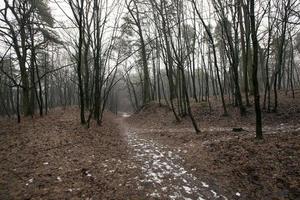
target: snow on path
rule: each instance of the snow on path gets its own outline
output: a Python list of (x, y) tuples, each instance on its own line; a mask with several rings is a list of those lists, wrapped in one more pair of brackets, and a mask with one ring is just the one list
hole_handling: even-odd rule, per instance
[(200, 200), (207, 199), (227, 199), (227, 198), (219, 194), (209, 187), (209, 185), (199, 180), (191, 173), (186, 170), (181, 164), (183, 160), (180, 156), (173, 151), (170, 151), (166, 146), (156, 143), (152, 140), (141, 138), (137, 132), (133, 130), (127, 130), (126, 133), (128, 143), (132, 148), (134, 152), (134, 160), (141, 166), (141, 170), (143, 174), (142, 177), (136, 176), (135, 178), (138, 183), (138, 189), (141, 190), (147, 191), (146, 195), (150, 198), (178, 200), (177, 199), (191, 200), (196, 199)]

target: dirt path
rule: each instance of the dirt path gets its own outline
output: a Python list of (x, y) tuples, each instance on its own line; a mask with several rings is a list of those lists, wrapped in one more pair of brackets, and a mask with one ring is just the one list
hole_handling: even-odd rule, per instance
[(146, 196), (151, 199), (182, 199), (186, 200), (193, 199), (227, 199), (226, 197), (218, 193), (206, 183), (194, 176), (192, 171), (189, 171), (182, 166), (184, 159), (177, 154), (181, 151), (180, 149), (172, 150), (168, 146), (160, 144), (151, 139), (142, 138), (141, 132), (147, 130), (143, 129), (129, 128), (123, 119), (119, 119), (121, 125), (124, 131), (124, 137), (132, 151), (132, 160), (141, 170), (141, 174), (135, 177), (138, 186), (138, 190), (146, 191)]
[(272, 130), (281, 134), (266, 134), (266, 140), (259, 143), (252, 139), (251, 133), (248, 129), (242, 134), (216, 130), (217, 126), (208, 131), (209, 134), (186, 134), (193, 129), (171, 126), (165, 126), (161, 127), (147, 124), (151, 120), (143, 119), (144, 126), (140, 127), (136, 119), (117, 118), (110, 113), (105, 113), (105, 118), (101, 127), (93, 123), (89, 130), (79, 124), (78, 109), (70, 109), (64, 110), (56, 110), (41, 118), (24, 118), (21, 124), (15, 124), (15, 121), (0, 121), (0, 199), (112, 199), (116, 200), (133, 199), (226, 199), (254, 199), (263, 199), (260, 197), (283, 197), (279, 199), (298, 199), (299, 195), (299, 135), (298, 126), (289, 127), (289, 124), (276, 124)]

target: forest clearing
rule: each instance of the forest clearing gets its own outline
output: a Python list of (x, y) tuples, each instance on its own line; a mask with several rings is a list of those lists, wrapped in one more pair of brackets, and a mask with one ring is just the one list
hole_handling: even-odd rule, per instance
[(231, 199), (252, 200), (300, 200), (300, 0), (63, 0), (0, 0), (0, 200), (28, 199), (139, 200), (150, 199), (183, 200)]

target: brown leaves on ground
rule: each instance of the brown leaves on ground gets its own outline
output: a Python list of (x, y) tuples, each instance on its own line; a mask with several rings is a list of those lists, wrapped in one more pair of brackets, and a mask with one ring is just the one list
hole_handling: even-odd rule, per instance
[[(254, 116), (253, 107), (248, 109), (248, 116), (241, 118), (235, 108), (229, 107), (230, 117), (223, 117), (220, 105), (215, 102), (211, 112), (207, 103), (193, 103), (193, 112), (202, 129), (200, 134), (196, 135), (188, 118), (184, 118), (181, 123), (175, 122), (172, 112), (165, 106), (161, 107), (154, 103), (149, 104), (139, 113), (134, 115), (127, 119), (130, 128), (137, 128), (141, 137), (165, 144), (172, 148), (178, 148), (183, 159), (185, 168), (223, 194), (231, 199), (300, 199), (300, 190), (300, 98), (293, 99), (281, 95), (278, 113), (263, 113), (264, 119), (264, 140), (258, 141), (254, 139)], [(142, 175), (138, 165), (132, 159), (131, 151), (122, 133), (123, 125), (111, 114), (106, 112), (102, 127), (92, 124), (89, 130), (79, 124), (78, 109), (70, 108), (66, 110), (53, 109), (46, 117), (25, 118), (20, 125), (13, 121), (0, 119), (0, 199), (142, 199), (146, 198), (145, 191), (138, 191), (134, 177)], [(241, 127), (246, 131), (236, 132), (231, 130), (235, 127)]]
[[(193, 103), (193, 114), (203, 131), (198, 136), (194, 132), (189, 118), (184, 118), (181, 123), (175, 123), (173, 114), (168, 108), (159, 106), (158, 104), (152, 103), (148, 105), (139, 113), (132, 116), (127, 120), (130, 125), (142, 129), (143, 136), (149, 138), (153, 138), (157, 141), (169, 145), (170, 147), (183, 149), (181, 156), (185, 159), (185, 164), (187, 168), (193, 170), (196, 175), (204, 180), (211, 185), (215, 185), (221, 192), (231, 199), (300, 199), (300, 105), (299, 90), (295, 99), (281, 94), (279, 101), (279, 111), (276, 113), (263, 112), (264, 136), (264, 140), (260, 141), (255, 139), (255, 118), (253, 107), (248, 108), (248, 114), (244, 117), (240, 117), (237, 109), (233, 107), (229, 106), (229, 117), (222, 116), (222, 108), (217, 101), (213, 103), (212, 111), (209, 110), (208, 104), (204, 102), (198, 103)], [(246, 131), (236, 132), (231, 130), (236, 127), (241, 127)]]
[[(251, 107), (247, 107), (247, 112), (246, 116), (241, 117), (238, 108), (231, 105), (226, 105), (229, 112), (229, 116), (223, 116), (223, 109), (220, 100), (213, 97), (210, 100), (211, 110), (208, 102), (204, 102), (202, 101), (197, 103), (192, 100), (192, 112), (200, 128), (212, 127), (216, 126), (221, 127), (244, 127), (255, 126), (255, 115), (253, 101)], [(145, 105), (141, 111), (131, 116), (127, 121), (134, 123), (134, 125), (140, 128), (148, 128), (149, 126), (159, 128), (170, 127), (174, 127), (174, 126), (182, 128), (187, 127), (191, 128), (192, 126), (188, 116), (184, 117), (180, 123), (176, 122), (174, 116), (169, 107), (163, 104), (162, 105), (152, 102), (147, 105)], [(280, 92), (278, 98), (278, 113), (267, 112), (267, 110), (263, 110), (262, 115), (263, 121), (263, 125), (278, 125), (282, 123), (287, 123), (290, 125), (300, 125), (300, 89), (295, 91), (296, 96), (294, 99), (289, 95), (285, 96), (284, 92)]]
[(0, 125), (0, 199), (87, 199), (91, 198), (96, 199), (123, 199), (125, 194), (131, 196), (135, 196), (132, 185), (125, 185), (130, 176), (135, 176), (136, 173), (133, 168), (128, 168), (129, 162), (127, 152), (127, 145), (122, 136), (113, 116), (106, 112), (102, 127), (93, 124), (89, 130), (79, 124), (78, 114), (79, 110), (70, 108), (66, 110), (56, 109), (51, 111), (49, 115), (44, 117), (28, 118), (23, 119), (22, 124), (16, 124), (15, 121), (1, 120)]
[(258, 141), (252, 138), (240, 137), (242, 138), (235, 137), (234, 139), (211, 144), (204, 146), (203, 150), (208, 152), (208, 153), (211, 158), (208, 158), (211, 165), (214, 166), (210, 173), (214, 177), (218, 178), (225, 183), (225, 188), (230, 191), (238, 191), (247, 199), (295, 199), (299, 198), (300, 192), (300, 175), (299, 171), (300, 155), (300, 132), (282, 133), (266, 135), (264, 141)]

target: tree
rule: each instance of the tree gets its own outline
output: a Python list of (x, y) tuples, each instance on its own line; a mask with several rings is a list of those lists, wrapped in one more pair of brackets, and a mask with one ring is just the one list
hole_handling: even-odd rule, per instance
[[(137, 31), (134, 31), (138, 34), (139, 38), (140, 45), (141, 51), (141, 56), (143, 68), (143, 103), (144, 105), (148, 103), (151, 99), (150, 88), (150, 79), (148, 65), (147, 55), (145, 43), (144, 34), (142, 28), (142, 23), (140, 15), (139, 7), (136, 0), (130, 0), (129, 2), (126, 0), (126, 6), (128, 11), (130, 15), (133, 20), (132, 23), (137, 27)], [(133, 7), (131, 7), (131, 4), (133, 4)]]
[[(23, 102), (22, 109), (25, 115), (26, 116), (34, 114), (35, 106), (35, 99), (38, 99), (40, 108), (40, 112), (42, 115), (42, 107), (43, 103), (41, 97), (41, 92), (42, 88), (40, 83), (39, 72), (36, 63), (36, 49), (41, 48), (44, 43), (50, 40), (58, 40), (49, 29), (53, 26), (53, 19), (49, 8), (46, 1), (39, 1), (31, 0), (27, 1), (23, 0), (18, 1), (14, 0), (12, 1), (4, 0), (4, 8), (0, 10), (1, 16), (0, 21), (2, 22), (1, 25), (0, 33), (10, 50), (12, 46), (17, 57), (18, 63), (20, 69), (21, 83), (18, 87), (21, 87), (23, 92), (22, 99)], [(35, 76), (38, 78), (39, 94), (37, 92)], [(27, 59), (30, 59), (29, 70), (27, 68)]]
[(261, 109), (260, 106), (260, 98), (258, 81), (257, 77), (258, 59), (258, 50), (259, 46), (257, 38), (256, 26), (255, 11), (254, 13), (255, 7), (255, 2), (256, 1), (252, 0), (250, 2), (250, 12), (251, 32), (253, 51), (253, 61), (252, 68), (253, 68), (252, 72), (252, 76), (254, 93), (255, 108), (256, 118), (256, 137), (257, 139), (261, 139), (263, 138), (262, 131)]
[[(228, 1), (223, 2), (220, 0), (214, 0), (213, 3), (215, 10), (216, 10), (219, 17), (219, 23), (221, 24), (223, 32), (224, 38), (224, 42), (226, 43), (227, 49), (227, 55), (232, 71), (232, 76), (234, 84), (235, 94), (236, 101), (240, 111), (241, 116), (246, 114), (246, 110), (243, 103), (242, 98), (239, 82), (239, 73), (238, 69), (239, 65), (239, 59), (238, 36), (238, 20), (236, 20), (237, 9), (238, 11), (237, 5), (233, 6), (227, 6), (230, 5)], [(229, 22), (228, 15), (225, 13), (228, 12), (231, 14), (232, 21), (233, 20), (231, 24), (230, 20)]]
[(80, 100), (80, 116), (81, 124), (85, 124), (86, 123), (85, 116), (85, 111), (84, 94), (82, 76), (82, 58), (84, 34), (84, 7), (84, 0), (76, 0), (74, 3), (72, 0), (68, 0), (70, 6), (78, 28), (79, 37), (78, 38), (78, 49), (76, 61), (77, 61), (77, 70), (76, 68), (78, 79), (79, 96)]
[(220, 90), (222, 103), (223, 109), (223, 114), (224, 116), (228, 115), (227, 108), (226, 110), (226, 105), (224, 97), (224, 92), (223, 87), (221, 81), (219, 69), (217, 57), (215, 44), (213, 36), (208, 26), (204, 21), (197, 7), (195, 0), (192, 0), (193, 5), (199, 18), (201, 22), (204, 27), (207, 34), (210, 42), (212, 46), (213, 53), (214, 59), (214, 64), (217, 71), (217, 77)]

